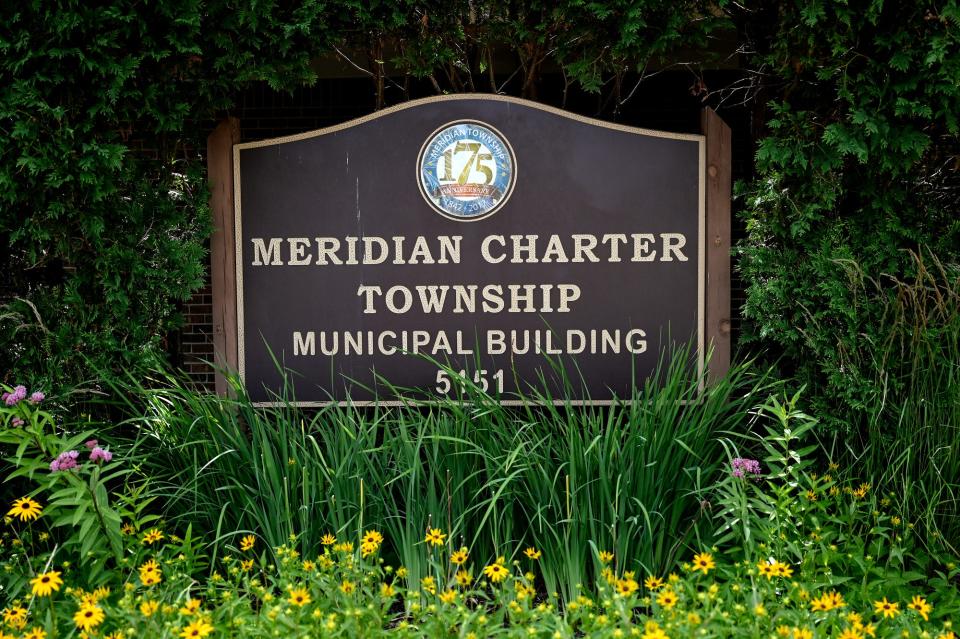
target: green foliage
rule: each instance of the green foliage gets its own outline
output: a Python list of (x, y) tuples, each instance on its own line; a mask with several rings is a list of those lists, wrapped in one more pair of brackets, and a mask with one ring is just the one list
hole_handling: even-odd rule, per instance
[[(31, 400), (22, 400), (10, 406), (0, 406), (0, 440), (9, 470), (4, 472), (3, 481), (25, 483), (30, 487), (26, 497), (42, 500), (43, 526), (54, 534), (64, 555), (82, 558), (87, 571), (87, 584), (101, 580), (109, 561), (118, 562), (122, 558), (121, 516), (110, 502), (107, 487), (111, 484), (122, 483), (122, 478), (130, 472), (119, 462), (84, 460), (78, 450), (84, 450), (84, 444), (95, 431), (89, 428), (69, 431), (57, 425), (52, 415)], [(51, 460), (68, 451), (74, 451), (74, 468), (57, 472), (51, 469)], [(3, 589), (15, 597), (25, 586), (25, 579), (15, 579)], [(28, 564), (21, 572), (29, 574), (31, 570)], [(13, 388), (5, 387), (4, 391), (13, 392)]]
[[(434, 92), (500, 90), (534, 96), (544, 64), (558, 64), (574, 83), (593, 93), (608, 85), (612, 113), (620, 106), (622, 78), (683, 45), (699, 45), (723, 21), (702, 2), (665, 3), (649, 0), (609, 3), (439, 3), (330, 1), (234, 3), (219, 1), (115, 2), (106, 7), (31, 0), (0, 5), (0, 228), (5, 236), (0, 261), (5, 280), (0, 295), (0, 370), (16, 379), (58, 387), (88, 380), (94, 370), (108, 372), (134, 365), (151, 364), (163, 350), (163, 337), (180, 322), (175, 306), (202, 285), (210, 221), (201, 154), (210, 122), (233, 105), (239, 91), (252, 82), (263, 82), (280, 91), (316, 81), (314, 62), (323, 54), (343, 57), (373, 79), (374, 109), (383, 106), (390, 88), (394, 99), (409, 99), (411, 80), (429, 79)], [(494, 70), (516, 65), (515, 72), (497, 78)]]
[[(807, 388), (806, 398), (827, 426), (851, 432), (865, 426), (881, 387), (867, 360), (871, 349), (881, 348), (892, 318), (884, 316), (893, 291), (882, 287), (866, 290), (860, 285), (863, 276), (878, 282), (886, 275), (910, 282), (919, 272), (912, 254), (930, 250), (948, 265), (960, 261), (960, 218), (957, 213), (955, 160), (960, 143), (960, 6), (955, 2), (842, 2), (808, 0), (774, 4), (738, 19), (753, 26), (751, 66), (766, 73), (759, 96), (770, 100), (763, 135), (756, 153), (757, 179), (740, 191), (746, 209), (748, 238), (741, 244), (741, 268), (748, 286), (745, 316), (752, 321), (754, 343), (784, 355), (784, 370)], [(950, 368), (957, 360), (944, 359), (934, 365)]]
[(610, 407), (555, 406), (549, 397), (531, 396), (544, 404), (519, 411), (502, 406), (469, 382), (466, 397), (435, 405), (372, 409), (330, 406), (310, 414), (288, 405), (272, 408), (254, 407), (238, 386), (236, 400), (195, 393), (169, 377), (160, 377), (145, 387), (135, 378), (115, 393), (127, 402), (131, 417), (122, 427), (139, 431), (139, 466), (151, 479), (151, 494), (162, 496), (169, 522), (216, 531), (215, 558), (250, 532), (276, 547), (295, 534), (298, 548), (304, 555), (319, 552), (323, 534), (354, 535), (371, 526), (382, 529), (390, 541), (385, 552), (406, 566), (416, 580), (430, 569), (428, 548), (421, 544), (427, 525), (444, 529), (455, 547), (466, 546), (479, 556), (511, 556), (517, 547), (535, 546), (545, 552), (540, 564), (548, 592), (570, 601), (601, 572), (596, 550), (615, 552), (620, 570), (662, 571), (673, 563), (684, 542), (692, 539), (701, 507), (702, 482), (716, 470), (724, 455), (717, 435), (742, 430), (752, 408), (774, 383), (742, 366), (698, 396), (700, 378), (688, 370), (688, 352), (681, 352), (631, 398)]

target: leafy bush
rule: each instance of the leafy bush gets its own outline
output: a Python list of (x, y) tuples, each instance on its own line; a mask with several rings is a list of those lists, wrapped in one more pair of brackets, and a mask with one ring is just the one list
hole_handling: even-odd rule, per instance
[[(737, 18), (752, 37), (752, 66), (759, 71), (756, 96), (770, 103), (756, 156), (757, 179), (742, 189), (748, 237), (740, 246), (742, 272), (748, 287), (744, 314), (749, 320), (756, 347), (782, 357), (783, 371), (807, 387), (806, 398), (828, 428), (855, 433), (873, 417), (885, 370), (870, 368), (869, 353), (883, 350), (894, 319), (885, 314), (893, 293), (887, 287), (861, 287), (862, 276), (879, 283), (890, 276), (906, 283), (923, 276), (913, 255), (930, 251), (948, 265), (960, 262), (960, 219), (957, 215), (956, 158), (960, 142), (960, 7), (954, 2), (849, 3), (815, 0), (773, 4), (768, 11), (745, 11)], [(933, 362), (942, 371), (955, 366), (957, 361), (946, 358)], [(950, 324), (931, 329), (932, 336)]]
[[(0, 552), (4, 628), (31, 638), (85, 632), (109, 637), (316, 636), (610, 637), (641, 636), (650, 639), (691, 636), (812, 638), (919, 637), (955, 639), (951, 622), (960, 610), (960, 567), (937, 543), (923, 543), (911, 522), (899, 517), (894, 500), (873, 494), (870, 486), (834, 467), (834, 475), (814, 475), (802, 440), (812, 432), (814, 420), (796, 410), (797, 396), (788, 401), (768, 400), (760, 409), (768, 433), (756, 442), (767, 452), (763, 462), (739, 457), (713, 475), (720, 478), (709, 492), (726, 531), (720, 547), (683, 549), (675, 562), (658, 571), (634, 570), (638, 561), (603, 544), (578, 549), (584, 557), (560, 556), (562, 562), (586, 561), (599, 567), (597, 578), (562, 604), (549, 594), (548, 550), (528, 544), (501, 546), (489, 554), (465, 543), (466, 537), (427, 518), (410, 524), (417, 534), (400, 543), (359, 518), (339, 533), (313, 525), (270, 547), (258, 530), (196, 531), (189, 526), (184, 536), (131, 516), (124, 524), (123, 557), (116, 567), (91, 577), (73, 553), (59, 554), (48, 529), (52, 514), (44, 504), (12, 505)], [(386, 556), (391, 543), (402, 557), (420, 557), (418, 573)], [(323, 530), (320, 546), (302, 554), (301, 535)], [(206, 550), (221, 547), (225, 538), (228, 553), (212, 558)]]
[(297, 535), (297, 549), (305, 555), (319, 551), (325, 530), (339, 534), (372, 525), (388, 533), (388, 556), (396, 556), (416, 579), (426, 571), (427, 559), (415, 545), (428, 521), (480, 554), (498, 556), (521, 544), (535, 545), (546, 553), (541, 566), (548, 590), (571, 600), (602, 568), (590, 558), (592, 548), (603, 546), (629, 559), (631, 570), (660, 571), (673, 563), (682, 541), (694, 535), (705, 481), (724, 459), (719, 434), (743, 431), (752, 407), (776, 384), (745, 366), (736, 367), (728, 377), (699, 394), (701, 378), (688, 370), (688, 351), (681, 351), (629, 399), (610, 407), (555, 406), (544, 397), (543, 406), (517, 410), (502, 406), (469, 382), (466, 396), (436, 405), (364, 408), (331, 406), (309, 414), (288, 404), (277, 408), (255, 408), (239, 386), (235, 401), (197, 393), (171, 377), (156, 379), (146, 388), (135, 379), (115, 393), (130, 402), (123, 427), (139, 431), (140, 470), (150, 477), (151, 493), (162, 496), (170, 519), (182, 526), (190, 521), (227, 542), (240, 531), (257, 532), (273, 547), (284, 543), (291, 534)]

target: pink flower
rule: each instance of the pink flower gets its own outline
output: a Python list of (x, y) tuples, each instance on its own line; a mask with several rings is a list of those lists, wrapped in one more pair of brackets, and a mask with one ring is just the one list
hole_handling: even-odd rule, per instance
[(90, 453), (90, 460), (94, 462), (102, 460), (104, 462), (110, 462), (112, 459), (112, 453), (98, 446), (92, 449)]
[(39, 391), (35, 391), (35, 392), (31, 394), (29, 401), (34, 404), (38, 404), (44, 400), (45, 396), (43, 392)]
[(79, 453), (74, 450), (62, 452), (56, 459), (51, 462), (50, 467), (52, 472), (65, 471), (78, 467), (77, 460)]
[(93, 449), (97, 447), (98, 445), (98, 441), (94, 439), (95, 440), (90, 440), (86, 442), (85, 441), (85, 446), (89, 449)]
[(14, 417), (11, 422), (14, 427), (18, 427), (23, 425), (25, 423), (24, 420), (19, 417)]

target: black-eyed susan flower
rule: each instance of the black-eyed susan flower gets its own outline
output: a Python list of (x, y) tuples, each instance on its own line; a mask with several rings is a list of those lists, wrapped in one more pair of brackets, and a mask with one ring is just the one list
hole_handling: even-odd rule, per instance
[(151, 545), (162, 540), (164, 537), (163, 532), (156, 528), (152, 528), (143, 535), (141, 542), (145, 545)]
[(673, 608), (678, 603), (678, 595), (670, 588), (666, 588), (659, 593), (656, 602), (662, 607), (669, 610)]
[(623, 596), (628, 596), (639, 590), (639, 584), (632, 578), (617, 579), (615, 586), (618, 593)]
[(250, 551), (254, 547), (256, 540), (255, 536), (251, 534), (245, 536), (241, 539), (240, 548), (241, 551), (244, 552)]
[(448, 604), (452, 604), (456, 601), (458, 593), (454, 590), (447, 590), (440, 594), (439, 598), (443, 603)]
[(611, 562), (614, 558), (614, 554), (611, 552), (603, 550), (604, 551), (599, 551), (598, 556), (602, 563), (607, 563)]
[(644, 586), (651, 591), (656, 591), (663, 587), (664, 583), (663, 579), (656, 576), (651, 575), (646, 578), (644, 582)]
[(49, 571), (51, 572), (40, 573), (30, 581), (32, 588), (32, 594), (35, 596), (48, 596), (53, 592), (59, 591), (60, 587), (63, 583), (60, 571)]
[(534, 560), (539, 560), (542, 555), (542, 551), (539, 550), (533, 547), (528, 547), (524, 552), (527, 558)]
[(431, 594), (436, 594), (436, 579), (432, 576), (426, 576), (421, 579), (421, 586), (423, 590)]
[(311, 596), (306, 588), (301, 586), (295, 589), (290, 589), (288, 600), (291, 604), (299, 607), (303, 607), (311, 602)]
[(466, 587), (470, 585), (473, 581), (473, 577), (471, 573), (464, 570), (460, 570), (456, 573), (455, 577), (457, 584), (462, 587)]
[(89, 632), (101, 624), (105, 618), (105, 613), (98, 605), (92, 604), (82, 604), (74, 615), (73, 619), (77, 627), (85, 632)]
[(352, 594), (356, 589), (356, 585), (353, 581), (345, 580), (340, 584), (340, 590), (345, 594)]
[(690, 569), (692, 572), (701, 571), (705, 575), (712, 569), (716, 568), (716, 564), (713, 557), (710, 553), (702, 552), (694, 556)]
[(437, 546), (442, 546), (445, 542), (446, 534), (439, 528), (428, 528), (427, 533), (424, 539), (424, 542), (430, 545)]
[(468, 560), (469, 556), (468, 551), (466, 547), (461, 547), (460, 549), (455, 551), (451, 553), (450, 558), (450, 563), (458, 566), (462, 565)]
[(929, 621), (929, 614), (934, 607), (926, 601), (921, 595), (915, 595), (908, 605), (908, 608), (916, 611), (925, 621)]
[(180, 613), (187, 616), (191, 616), (196, 614), (200, 610), (201, 606), (201, 601), (193, 598), (189, 598), (185, 604), (179, 610)]
[(40, 627), (35, 627), (23, 635), (23, 639), (46, 639), (47, 635), (46, 631)]
[(249, 572), (252, 568), (254, 563), (254, 559), (249, 559), (240, 561), (240, 566), (241, 570), (245, 572)]
[(487, 566), (483, 569), (484, 574), (492, 583), (498, 583), (504, 580), (508, 576), (510, 571), (504, 566), (505, 558), (501, 556), (494, 563)]
[(28, 497), (23, 497), (14, 501), (11, 508), (6, 514), (10, 517), (14, 517), (18, 518), (22, 521), (31, 521), (37, 519), (40, 515), (42, 511), (42, 507), (39, 503)]
[(321, 540), (321, 544), (325, 546), (331, 546), (336, 543), (336, 537), (329, 533), (327, 533), (322, 536)]
[(394, 597), (396, 593), (395, 589), (392, 584), (391, 584), (385, 582), (380, 584), (380, 592), (381, 596), (386, 598), (390, 598)]
[(142, 602), (139, 607), (140, 613), (145, 617), (149, 618), (158, 611), (159, 607), (159, 602), (147, 599)]
[(154, 559), (150, 559), (139, 567), (138, 569), (141, 582), (144, 586), (150, 586), (158, 584), (162, 581), (162, 572), (158, 563)]
[(876, 614), (881, 615), (885, 618), (894, 618), (899, 612), (899, 604), (895, 602), (889, 602), (885, 596), (882, 600), (874, 602), (874, 610)]
[(197, 619), (184, 628), (180, 633), (179, 636), (184, 639), (201, 639), (213, 632), (214, 627), (202, 619)]
[(28, 610), (21, 606), (16, 605), (6, 608), (2, 611), (4, 624), (15, 629), (22, 629), (26, 624)]

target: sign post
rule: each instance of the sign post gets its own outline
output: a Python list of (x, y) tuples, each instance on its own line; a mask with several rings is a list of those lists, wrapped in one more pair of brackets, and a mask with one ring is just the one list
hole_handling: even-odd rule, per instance
[[(335, 127), (284, 138), (236, 144), (236, 122), (222, 124), (210, 138), (213, 208), (218, 230), (212, 246), (215, 325), (224, 329), (216, 344), (224, 364), (238, 371), (255, 403), (273, 404), (288, 371), (297, 404), (396, 402), (383, 380), (408, 390), (414, 400), (456, 394), (460, 373), (508, 404), (537, 388), (564, 402), (601, 404), (625, 397), (650, 374), (670, 341), (696, 344), (695, 366), (702, 367), (708, 343), (714, 346), (711, 375), (722, 373), (729, 359), (729, 129), (711, 112), (704, 114), (704, 136), (632, 128), (581, 117), (527, 101), (491, 95), (456, 95), (411, 102)], [(233, 143), (230, 170), (222, 166), (227, 142)], [(233, 182), (232, 202), (220, 186)]]

